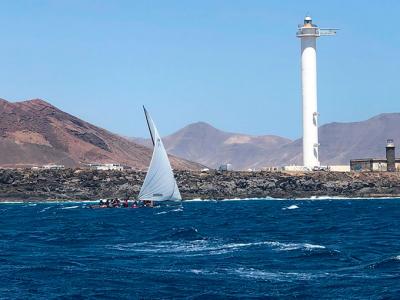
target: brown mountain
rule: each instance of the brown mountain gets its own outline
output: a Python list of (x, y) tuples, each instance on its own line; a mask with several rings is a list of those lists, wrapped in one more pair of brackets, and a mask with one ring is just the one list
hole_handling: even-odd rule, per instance
[[(143, 146), (128, 140), (122, 137), (88, 123), (58, 109), (45, 101), (38, 99), (13, 103), (0, 99), (0, 166), (7, 167), (40, 165), (52, 163), (73, 167), (86, 163), (120, 163), (138, 169), (147, 169), (151, 156), (151, 150)], [(201, 165), (171, 156), (171, 162), (174, 168), (181, 169), (199, 169)]]
[[(222, 163), (232, 163), (235, 169), (261, 168), (267, 166), (279, 166), (302, 163), (302, 139), (291, 141), (287, 139), (275, 136), (253, 136), (223, 132), (205, 123), (196, 123), (188, 126), (164, 139), (166, 147), (170, 153), (213, 167), (217, 167)], [(393, 138), (398, 147), (400, 142), (400, 113), (385, 113), (361, 122), (341, 123), (332, 123), (321, 126), (319, 130), (320, 138), (320, 157), (323, 165), (348, 164), (351, 158), (379, 158), (385, 156), (385, 144), (387, 139)], [(148, 141), (137, 139), (138, 143), (146, 144)]]
[[(288, 139), (272, 135), (256, 136), (234, 133), (230, 133), (219, 130), (204, 122), (199, 122), (187, 126), (175, 133), (162, 139), (166, 148), (169, 153), (215, 168), (224, 163), (231, 163), (235, 169), (241, 170), (251, 168), (259, 168), (266, 157), (270, 157), (274, 152), (282, 146), (292, 142)], [(144, 145), (150, 145), (148, 140), (137, 138), (135, 141)]]
[(394, 139), (396, 145), (400, 146), (400, 113), (384, 113), (362, 122), (342, 123), (333, 123), (325, 125), (320, 128), (321, 150), (321, 159), (325, 164), (342, 163), (348, 163), (351, 158), (381, 158), (385, 157), (385, 148), (387, 139)]
[[(385, 147), (387, 139), (394, 139), (396, 145), (400, 146), (400, 113), (384, 113), (364, 121), (357, 122), (339, 123), (335, 122), (324, 125), (319, 128), (320, 146), (320, 156), (322, 165), (349, 164), (350, 159), (359, 158), (385, 158)], [(271, 165), (302, 164), (302, 139), (298, 139), (291, 143), (283, 146), (268, 159), (264, 162)]]

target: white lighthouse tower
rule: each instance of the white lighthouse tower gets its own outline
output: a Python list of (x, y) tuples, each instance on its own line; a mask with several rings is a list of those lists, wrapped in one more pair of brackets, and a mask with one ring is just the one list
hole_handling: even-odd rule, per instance
[(317, 75), (316, 52), (316, 39), (321, 36), (332, 36), (336, 34), (336, 29), (321, 29), (312, 23), (311, 16), (305, 17), (303, 25), (299, 25), (297, 33), (297, 37), (301, 39), (301, 66), (302, 88), (303, 122), (303, 166), (311, 170), (320, 166), (319, 155), (318, 128), (317, 93)]

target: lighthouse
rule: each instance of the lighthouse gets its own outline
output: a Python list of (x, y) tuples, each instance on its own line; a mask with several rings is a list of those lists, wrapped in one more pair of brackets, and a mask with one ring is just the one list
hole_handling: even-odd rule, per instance
[(321, 36), (334, 36), (336, 33), (336, 29), (321, 29), (316, 25), (312, 23), (312, 19), (310, 16), (306, 16), (304, 20), (304, 24), (298, 26), (297, 37), (301, 39), (301, 71), (302, 93), (303, 121), (303, 166), (310, 170), (320, 167), (319, 154), (318, 127), (318, 118), (319, 114), (317, 108), (317, 73), (316, 50), (316, 39)]

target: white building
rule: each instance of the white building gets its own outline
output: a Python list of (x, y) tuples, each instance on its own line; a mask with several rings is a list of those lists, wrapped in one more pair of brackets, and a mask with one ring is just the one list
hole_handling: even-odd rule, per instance
[(281, 167), (271, 166), (267, 166), (269, 167), (265, 167), (261, 168), (261, 171), (270, 172), (278, 172), (283, 170), (283, 168)]
[(108, 164), (89, 164), (89, 167), (92, 169), (97, 170), (101, 170), (105, 171), (110, 170), (123, 171), (124, 169), (124, 167), (120, 164), (114, 163), (110, 163)]
[(42, 169), (63, 169), (66, 167), (63, 165), (47, 164), (48, 165), (44, 165), (43, 164)]
[(311, 171), (311, 170), (304, 166), (292, 165), (288, 165), (290, 166), (284, 166), (282, 169), (282, 171), (293, 172), (300, 172)]
[(330, 165), (332, 166), (328, 166), (329, 171), (334, 172), (350, 172), (350, 165)]

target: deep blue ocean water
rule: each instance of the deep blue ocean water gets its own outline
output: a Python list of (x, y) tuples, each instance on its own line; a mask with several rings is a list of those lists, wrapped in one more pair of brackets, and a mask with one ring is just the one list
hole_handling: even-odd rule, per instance
[(181, 207), (166, 207), (151, 209), (112, 209), (94, 210), (85, 208), (86, 204), (78, 203), (52, 204), (0, 204), (0, 297), (6, 299), (26, 299), (30, 298), (53, 299), (143, 299), (164, 298), (205, 299), (247, 298), (384, 299), (400, 299), (400, 200), (382, 200), (252, 201), (188, 202)]

